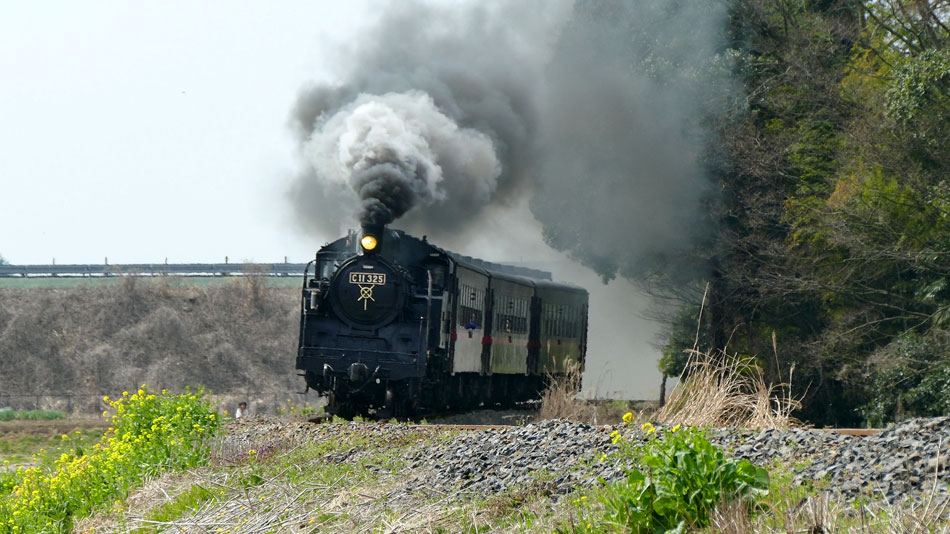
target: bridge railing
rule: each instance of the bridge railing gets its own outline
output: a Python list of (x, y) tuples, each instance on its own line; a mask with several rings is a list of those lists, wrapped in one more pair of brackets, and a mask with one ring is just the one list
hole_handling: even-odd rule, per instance
[(307, 264), (301, 263), (204, 263), (170, 264), (68, 264), (0, 265), (0, 278), (79, 277), (146, 276), (243, 276), (254, 275), (283, 277), (288, 276), (301, 276)]

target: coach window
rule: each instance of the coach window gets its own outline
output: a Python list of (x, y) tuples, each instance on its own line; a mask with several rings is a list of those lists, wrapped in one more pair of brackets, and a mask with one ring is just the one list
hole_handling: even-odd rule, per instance
[(323, 253), (317, 255), (317, 271), (316, 269), (317, 278), (329, 280), (332, 276), (336, 269), (337, 265), (335, 260), (337, 256), (335, 253)]
[(445, 273), (446, 269), (444, 265), (438, 264), (429, 266), (429, 270), (431, 274), (433, 287), (434, 290), (441, 291), (445, 286)]
[(458, 320), (459, 326), (468, 329), (474, 329), (481, 328), (482, 322), (482, 317), (481, 302), (483, 298), (483, 291), (464, 284), (459, 286), (459, 297)]
[(578, 336), (578, 309), (573, 306), (568, 308), (567, 325), (567, 330), (566, 337), (575, 338)]

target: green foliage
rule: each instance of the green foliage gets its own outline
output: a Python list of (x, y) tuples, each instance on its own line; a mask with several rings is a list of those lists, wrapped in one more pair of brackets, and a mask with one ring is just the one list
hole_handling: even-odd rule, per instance
[(165, 469), (185, 469), (199, 465), (207, 459), (209, 450), (208, 438), (218, 426), (218, 419), (214, 409), (200, 390), (197, 394), (171, 395), (164, 390), (158, 395), (150, 393), (144, 385), (132, 395), (125, 391), (118, 400), (103, 399), (115, 410), (112, 420), (113, 426), (98, 443), (89, 448), (79, 446), (50, 462), (39, 462), (39, 466), (17, 469), (13, 486), (7, 495), (0, 496), (0, 533), (29, 532), (70, 532), (73, 518), (83, 516), (117, 499), (125, 497), (134, 487)]
[(930, 49), (912, 57), (907, 58), (893, 71), (893, 80), (885, 94), (885, 105), (889, 115), (905, 123), (913, 122), (924, 110), (937, 108), (945, 110), (950, 109), (950, 49), (936, 50)]
[(722, 450), (712, 445), (701, 430), (690, 428), (680, 429), (678, 425), (668, 430), (658, 430), (647, 422), (642, 429), (650, 435), (647, 444), (633, 447), (615, 434), (615, 442), (621, 442), (620, 456), (625, 460), (632, 460), (637, 468), (625, 470), (627, 475), (624, 481), (606, 486), (597, 497), (604, 506), (604, 521), (588, 520), (589, 525), (599, 524), (637, 533), (683, 532), (687, 528), (701, 528), (709, 524), (709, 514), (717, 506), (725, 502), (740, 499), (751, 505), (757, 498), (768, 494), (769, 482), (768, 472), (746, 460), (726, 459)]
[(900, 420), (912, 417), (924, 417), (950, 414), (950, 358), (946, 357), (948, 342), (945, 333), (939, 336), (935, 333), (925, 336), (905, 334), (880, 351), (876, 358), (883, 362), (872, 374), (868, 389), (873, 393), (870, 400), (860, 410), (870, 426), (882, 426), (889, 421)]
[[(175, 520), (190, 512), (196, 510), (203, 504), (213, 500), (217, 496), (212, 491), (199, 485), (194, 485), (177, 495), (173, 499), (150, 511), (146, 516), (147, 520), (161, 523)], [(147, 527), (134, 530), (132, 534), (144, 534), (152, 532), (160, 532), (160, 528), (156, 527)], [(220, 494), (223, 490), (217, 490)]]
[[(873, 363), (871, 357), (905, 336), (923, 336), (950, 327), (950, 149), (950, 32), (932, 3), (910, 1), (781, 3), (756, 0), (734, 3), (731, 32), (749, 102), (749, 114), (724, 127), (729, 163), (717, 175), (724, 196), (717, 215), (720, 227), (709, 306), (711, 340), (751, 354), (774, 353), (773, 373), (795, 367), (799, 394), (808, 387), (800, 417), (817, 424), (861, 424), (861, 416), (884, 422), (903, 413), (940, 413), (943, 408), (941, 380), (928, 378), (909, 361), (898, 370)], [(672, 349), (683, 341), (668, 345), (662, 366), (675, 368)], [(903, 385), (882, 393), (881, 385), (895, 380)], [(950, 344), (935, 339), (938, 351), (950, 349)], [(766, 336), (778, 332), (775, 351)]]
[(661, 356), (658, 367), (664, 375), (673, 377), (680, 376), (684, 371), (689, 360), (689, 351), (694, 348), (702, 350), (708, 347), (708, 320), (701, 325), (697, 324), (700, 314), (700, 306), (688, 305), (682, 307), (676, 315), (671, 326), (670, 336), (668, 342), (661, 350)]
[(22, 411), (12, 410), (4, 410), (0, 412), (0, 421), (21, 420), (54, 420), (63, 419), (67, 416), (64, 412), (43, 410), (26, 410)]

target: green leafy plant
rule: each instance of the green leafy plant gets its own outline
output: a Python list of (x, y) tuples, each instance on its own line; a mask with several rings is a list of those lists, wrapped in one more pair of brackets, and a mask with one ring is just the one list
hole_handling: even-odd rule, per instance
[[(614, 441), (620, 445), (619, 454), (625, 459), (633, 460), (635, 467), (626, 469), (626, 480), (606, 486), (598, 498), (604, 506), (606, 525), (638, 533), (682, 532), (688, 527), (697, 528), (708, 526), (710, 513), (715, 507), (725, 502), (740, 500), (750, 505), (759, 497), (768, 494), (769, 480), (768, 472), (746, 460), (726, 459), (722, 450), (712, 445), (701, 430), (693, 428), (681, 429), (678, 424), (667, 430), (659, 430), (650, 423), (646, 423), (640, 428), (649, 435), (648, 440), (644, 445), (633, 445), (623, 440), (619, 431), (614, 434)], [(625, 416), (625, 422), (629, 423), (630, 418)]]

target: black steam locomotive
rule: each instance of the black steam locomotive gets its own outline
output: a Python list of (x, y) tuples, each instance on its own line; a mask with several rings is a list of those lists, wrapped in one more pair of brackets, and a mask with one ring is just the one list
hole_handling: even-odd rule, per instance
[(328, 397), (327, 412), (349, 418), (359, 414), (380, 417), (405, 416), (435, 411), (472, 409), (481, 406), (505, 406), (539, 397), (548, 376), (563, 374), (572, 361), (583, 367), (586, 349), (588, 294), (583, 288), (552, 282), (550, 273), (533, 269), (495, 264), (449, 252), (398, 230), (367, 226), (321, 248), (305, 270), (297, 365), (309, 388)]

